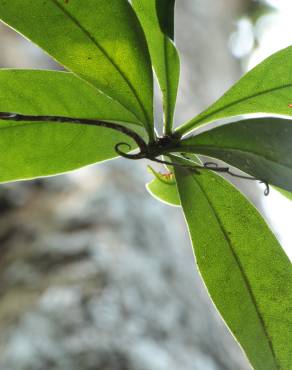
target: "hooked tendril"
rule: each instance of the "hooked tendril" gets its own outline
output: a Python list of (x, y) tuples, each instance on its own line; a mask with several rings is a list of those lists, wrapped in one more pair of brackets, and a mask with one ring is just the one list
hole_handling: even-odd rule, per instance
[(39, 122), (66, 123), (103, 127), (115, 130), (129, 137), (135, 142), (139, 149), (139, 153), (127, 153), (121, 149), (122, 146), (127, 147), (129, 152), (132, 150), (132, 146), (126, 142), (120, 142), (116, 144), (114, 149), (118, 155), (127, 159), (138, 160), (143, 158), (162, 164), (171, 166), (182, 167), (194, 172), (199, 175), (201, 170), (210, 170), (216, 172), (229, 174), (230, 176), (247, 180), (259, 181), (267, 187), (264, 192), (265, 196), (269, 195), (270, 189), (267, 181), (259, 180), (253, 177), (244, 175), (237, 174), (231, 171), (229, 167), (220, 167), (216, 162), (207, 162), (202, 165), (194, 164), (183, 164), (172, 161), (164, 160), (157, 158), (167, 153), (171, 153), (172, 145), (174, 145), (173, 150), (179, 138), (174, 136), (168, 136), (157, 138), (156, 141), (147, 144), (142, 137), (133, 130), (120, 124), (116, 123), (99, 120), (56, 116), (25, 115), (11, 112), (0, 112), (0, 120), (16, 121)]

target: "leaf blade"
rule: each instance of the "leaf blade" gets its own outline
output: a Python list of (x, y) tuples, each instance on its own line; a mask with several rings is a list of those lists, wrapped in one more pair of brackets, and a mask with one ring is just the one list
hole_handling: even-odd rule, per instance
[(204, 172), (199, 176), (194, 175), (182, 168), (175, 168), (179, 194), (193, 244), (197, 263), (210, 294), (216, 306), (246, 353), (255, 369), (287, 369), (291, 364), (291, 353), (286, 344), (291, 341), (292, 309), (292, 277), (291, 264), (278, 242), (260, 215), (248, 201), (232, 186), (222, 178), (209, 172)]
[(180, 206), (179, 196), (177, 191), (176, 182), (174, 178), (174, 174), (169, 172), (162, 174), (155, 171), (148, 165), (149, 172), (153, 174), (155, 178), (150, 182), (146, 184), (146, 188), (150, 195), (156, 199), (168, 205), (175, 206)]
[(292, 81), (290, 70), (290, 66), (292, 58), (292, 46), (291, 46), (272, 55), (246, 74), (221, 97), (213, 104), (195, 118), (181, 126), (177, 131), (183, 134), (209, 122), (238, 115), (249, 114), (274, 114), (292, 116), (292, 111), (291, 107)]
[(153, 66), (157, 76), (159, 84), (163, 94), (163, 102), (165, 125), (165, 132), (169, 134), (172, 128), (174, 112), (176, 102), (180, 70), (180, 62), (178, 53), (172, 40), (174, 36), (174, 5), (175, 1), (171, 0), (132, 0), (132, 4), (139, 18), (144, 30), (148, 44)]
[[(151, 64), (144, 35), (137, 19), (128, 1), (116, 0), (109, 2), (105, 0), (93, 0), (82, 6), (77, 2), (71, 1), (66, 4), (60, 0), (41, 1), (29, 0), (17, 0), (12, 3), (4, 0), (0, 0), (0, 18), (6, 23), (27, 37), (42, 48), (62, 64), (134, 113), (137, 117), (147, 128), (150, 135), (152, 135), (153, 127), (153, 86)], [(35, 20), (34, 27), (30, 27), (32, 20)]]
[[(87, 165), (117, 157), (114, 147), (118, 142), (129, 142), (125, 136), (109, 129), (79, 125), (48, 123), (42, 122), (38, 123), (5, 121), (0, 120), (0, 145), (1, 149), (0, 164), (0, 182), (4, 182), (22, 179), (27, 179), (67, 172)], [(36, 115), (54, 115), (124, 122), (124, 125), (136, 130), (143, 135), (144, 130), (134, 115), (130, 113), (122, 106), (72, 74), (65, 72), (18, 70), (0, 70), (0, 111), (4, 111)], [(31, 87), (28, 91), (27, 86)]]
[(292, 155), (291, 150), (292, 128), (292, 121), (289, 119), (271, 117), (269, 118), (262, 118), (242, 120), (218, 127), (198, 135), (183, 140), (181, 146), (183, 150), (190, 151), (220, 159), (228, 163), (261, 180), (289, 191), (292, 191)]

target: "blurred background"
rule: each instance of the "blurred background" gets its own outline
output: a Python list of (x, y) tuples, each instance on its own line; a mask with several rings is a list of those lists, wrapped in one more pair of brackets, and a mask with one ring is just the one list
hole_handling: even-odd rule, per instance
[[(109, 163), (90, 167), (65, 175), (33, 181), (0, 185), (0, 370), (225, 370), (246, 370), (251, 368), (243, 354), (212, 305), (197, 271), (181, 210), (160, 203), (150, 197), (145, 190), (145, 183), (151, 179), (144, 164), (123, 160), (116, 160)], [(292, 38), (292, 25), (289, 17), (292, 7), (290, 0), (255, 1), (251, 0), (177, 0), (176, 28), (177, 32), (177, 44), (182, 60), (181, 82), (176, 117), (178, 123), (189, 119), (215, 100), (247, 70), (275, 51), (290, 45)], [(268, 198), (263, 198), (263, 186), (240, 181), (241, 188), (265, 215), (290, 257), (292, 257), (290, 224), (292, 204), (273, 190)], [(0, 23), (0, 66), (23, 68), (60, 68), (37, 48)]]

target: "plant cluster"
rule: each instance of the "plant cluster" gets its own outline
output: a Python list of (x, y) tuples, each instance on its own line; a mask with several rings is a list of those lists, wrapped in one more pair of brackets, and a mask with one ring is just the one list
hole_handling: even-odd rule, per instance
[[(146, 187), (157, 198), (182, 208), (193, 244), (196, 262), (213, 302), (256, 370), (292, 369), (292, 276), (291, 263), (263, 218), (244, 196), (219, 173), (250, 179), (256, 179), (266, 184), (266, 195), (270, 185), (292, 198), (291, 104), (292, 92), (292, 46), (271, 56), (247, 74), (216, 102), (196, 117), (173, 130), (173, 124), (180, 70), (179, 54), (174, 44), (174, 18), (175, 0), (92, 0), (84, 2), (73, 0), (0, 0), (0, 19), (39, 46), (70, 72), (4, 69), (0, 70), (0, 181), (5, 182), (59, 174), (91, 164), (119, 157), (136, 160), (144, 158), (167, 165), (168, 172), (161, 174), (150, 168), (155, 177)], [(157, 136), (158, 127), (153, 118), (153, 70), (156, 75), (162, 92), (164, 117), (162, 138)], [(227, 164), (221, 167), (211, 161), (202, 164), (198, 155), (219, 159)], [(231, 123), (208, 129), (208, 124), (224, 118), (231, 118)], [(205, 124), (207, 129), (198, 135), (196, 129)], [(232, 166), (244, 172), (235, 172), (228, 166)]]

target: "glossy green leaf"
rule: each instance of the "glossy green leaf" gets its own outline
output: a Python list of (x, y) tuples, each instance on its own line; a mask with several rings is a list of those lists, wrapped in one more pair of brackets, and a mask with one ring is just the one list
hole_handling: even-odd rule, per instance
[(264, 181), (289, 191), (292, 191), (292, 120), (289, 119), (275, 118), (262, 118), (243, 120), (218, 127), (198, 135), (184, 140), (181, 144), (180, 150), (190, 151), (194, 153), (201, 154), (220, 159), (238, 168), (260, 180)]
[(180, 206), (179, 196), (177, 191), (176, 182), (173, 174), (169, 172), (165, 173), (159, 173), (154, 170), (149, 165), (149, 171), (156, 177), (146, 185), (146, 188), (152, 196), (160, 201), (169, 205), (176, 206)]
[(144, 29), (148, 44), (153, 66), (157, 76), (163, 95), (163, 99), (165, 122), (165, 132), (170, 133), (173, 121), (174, 110), (176, 102), (179, 79), (180, 67), (179, 55), (170, 37), (173, 37), (174, 0), (132, 0), (132, 4), (139, 18)]
[(262, 113), (271, 114), (292, 115), (292, 76), (291, 72), (292, 52), (292, 46), (291, 46), (274, 54), (261, 63), (244, 76), (228, 91), (217, 101), (199, 115), (178, 129), (182, 133), (187, 132), (200, 125), (223, 118), (246, 114)]
[[(120, 141), (130, 142), (125, 136), (115, 131), (105, 128), (71, 124), (36, 122), (17, 122), (0, 120), (0, 145), (1, 149), (0, 164), (0, 182), (31, 178), (65, 172), (90, 164), (116, 157), (114, 146)], [(128, 126), (143, 134), (144, 128), (136, 123), (137, 118), (122, 106), (72, 74), (64, 72), (20, 70), (0, 70), (0, 112), (13, 112), (34, 115), (54, 115), (124, 122)]]
[(197, 262), (199, 269), (213, 301), (225, 321), (245, 352), (255, 370), (267, 370), (290, 369), (292, 362), (292, 353), (290, 344), (292, 340), (292, 272), (291, 264), (278, 242), (259, 213), (240, 192), (221, 177), (209, 171), (204, 171), (198, 176), (185, 169), (176, 166), (175, 170), (181, 202), (189, 229)]
[(146, 126), (151, 136), (153, 129), (153, 81), (151, 64), (144, 34), (136, 16), (130, 4), (124, 0), (92, 0), (84, 2), (72, 0), (0, 0), (0, 19), (41, 47), (60, 63), (118, 102), (136, 115), (139, 120)]

